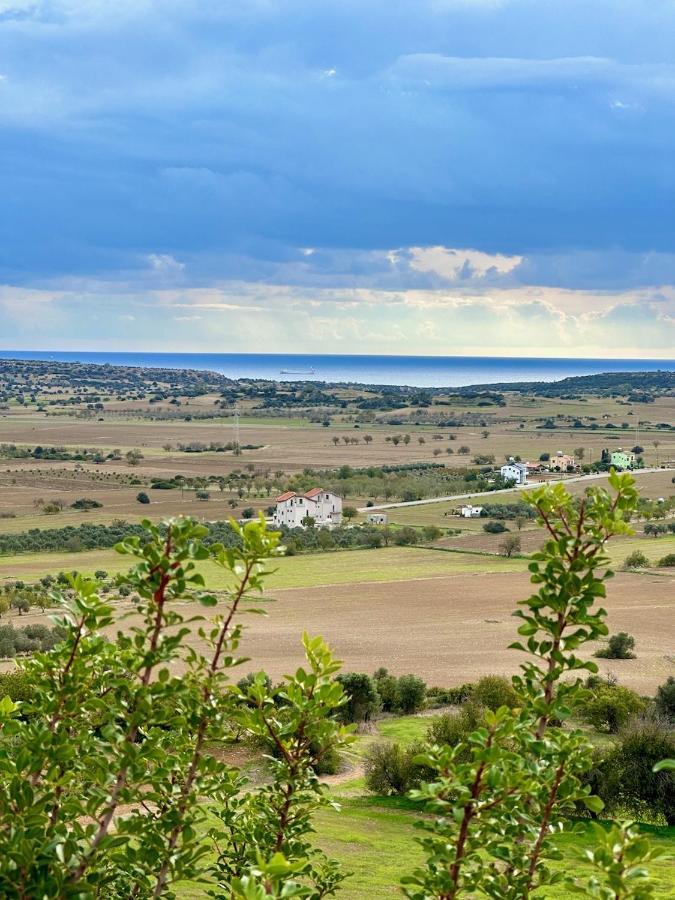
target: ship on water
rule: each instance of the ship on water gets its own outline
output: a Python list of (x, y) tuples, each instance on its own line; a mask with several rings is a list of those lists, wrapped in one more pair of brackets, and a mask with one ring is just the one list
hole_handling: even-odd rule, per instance
[(312, 367), (311, 369), (307, 370), (299, 370), (281, 369), (279, 374), (286, 375), (314, 375), (316, 370)]

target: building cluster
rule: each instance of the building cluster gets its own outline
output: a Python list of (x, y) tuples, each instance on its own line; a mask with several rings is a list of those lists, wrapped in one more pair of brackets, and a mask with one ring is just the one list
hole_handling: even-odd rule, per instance
[[(292, 528), (313, 526), (328, 527), (342, 524), (342, 498), (330, 491), (316, 486), (302, 495), (290, 490), (277, 498), (273, 519), (274, 525)], [(558, 451), (547, 460), (535, 463), (523, 462), (512, 457), (499, 470), (503, 480), (517, 486), (527, 485), (528, 475), (549, 472), (575, 472), (579, 466), (574, 456)], [(620, 449), (612, 451), (602, 450), (602, 461), (618, 470), (634, 469), (636, 465), (635, 453)], [(467, 518), (480, 517), (484, 507), (467, 504), (460, 508), (460, 516)], [(387, 524), (387, 517), (385, 513), (375, 512), (366, 517), (369, 524)]]

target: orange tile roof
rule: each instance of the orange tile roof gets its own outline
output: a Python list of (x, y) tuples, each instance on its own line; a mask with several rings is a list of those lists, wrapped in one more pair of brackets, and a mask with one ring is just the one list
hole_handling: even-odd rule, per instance
[(316, 488), (311, 489), (304, 494), (305, 499), (306, 498), (310, 498), (310, 499), (314, 497), (318, 494), (322, 492), (322, 489), (318, 487), (314, 487)]
[(277, 503), (285, 501), (297, 495), (294, 491), (288, 491), (281, 495), (276, 498)]

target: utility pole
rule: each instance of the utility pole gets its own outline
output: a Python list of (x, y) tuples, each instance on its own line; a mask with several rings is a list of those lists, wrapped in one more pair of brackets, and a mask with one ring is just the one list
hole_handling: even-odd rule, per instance
[(234, 413), (234, 454), (237, 456), (241, 455), (240, 438), (240, 414), (238, 404), (238, 402), (235, 402)]

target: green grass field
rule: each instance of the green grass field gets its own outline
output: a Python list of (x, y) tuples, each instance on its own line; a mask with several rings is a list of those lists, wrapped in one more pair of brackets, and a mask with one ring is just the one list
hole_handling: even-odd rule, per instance
[[(424, 861), (424, 853), (415, 840), (420, 833), (415, 826), (420, 817), (419, 809), (407, 798), (387, 798), (370, 795), (366, 792), (363, 777), (356, 777), (331, 788), (331, 798), (338, 802), (339, 809), (324, 809), (314, 816), (317, 845), (340, 862), (344, 871), (350, 874), (337, 896), (346, 900), (361, 900), (365, 898), (394, 898), (402, 896), (399, 885), (402, 876), (410, 873)], [(368, 746), (381, 738), (407, 743), (422, 739), (432, 719), (428, 716), (405, 716), (380, 719), (372, 733), (360, 735), (350, 758), (356, 765)], [(656, 887), (655, 896), (665, 898), (672, 896), (675, 885), (675, 829), (645, 825), (643, 829), (664, 853), (663, 857), (649, 866)], [(575, 870), (579, 874), (591, 874), (591, 869), (583, 860), (583, 852), (589, 836), (587, 823), (580, 823), (578, 832), (560, 836), (559, 845), (564, 857), (553, 866)], [(207, 896), (206, 889), (195, 883), (179, 885), (178, 896), (184, 900), (200, 900)], [(563, 900), (577, 896), (562, 888), (555, 886), (536, 893), (541, 897)]]
[[(319, 585), (408, 580), (473, 572), (478, 568), (481, 572), (511, 572), (524, 570), (525, 561), (463, 553), (459, 554), (416, 548), (389, 547), (376, 550), (363, 550), (322, 553), (280, 558), (274, 564), (275, 571), (266, 581), (271, 589), (306, 587)], [(112, 574), (126, 570), (131, 564), (130, 558), (121, 556), (111, 549), (70, 553), (57, 552), (51, 553), (22, 554), (12, 557), (0, 557), (0, 580), (16, 578), (35, 579), (49, 573), (76, 570), (89, 574), (101, 568)], [(209, 586), (214, 589), (225, 588), (227, 583), (221, 569), (213, 564), (207, 563), (201, 567)]]
[[(398, 886), (402, 875), (408, 874), (424, 860), (422, 849), (415, 843), (417, 815), (406, 800), (348, 796), (340, 798), (341, 810), (324, 810), (316, 817), (317, 843), (324, 851), (338, 859), (351, 875), (338, 895), (346, 900), (361, 900), (365, 897), (376, 898), (393, 898), (402, 895)], [(665, 898), (672, 895), (675, 888), (675, 829), (645, 827), (655, 844), (664, 850), (667, 855), (651, 864), (649, 868), (657, 887), (656, 896)], [(572, 869), (578, 874), (591, 874), (591, 868), (583, 862), (582, 856), (587, 837), (585, 832), (560, 836), (560, 847), (565, 857), (555, 865), (560, 868)], [(536, 894), (541, 897), (566, 898), (577, 896), (562, 888), (553, 886)]]
[[(365, 794), (362, 778), (341, 785), (334, 791), (341, 809), (324, 809), (315, 818), (318, 845), (326, 852), (340, 861), (345, 871), (352, 873), (339, 894), (345, 900), (359, 900), (364, 897), (393, 898), (401, 895), (398, 885), (401, 877), (423, 862), (423, 852), (414, 839), (419, 832), (414, 825), (420, 816), (413, 803), (404, 798), (385, 798)], [(675, 828), (643, 826), (655, 844), (664, 851), (664, 856), (649, 867), (656, 885), (656, 897), (671, 897), (675, 889)], [(407, 743), (423, 739), (433, 716), (406, 716), (379, 720), (376, 734), (359, 738), (357, 745), (365, 746), (380, 738)], [(572, 868), (578, 873), (591, 873), (591, 869), (583, 860), (583, 852), (588, 836), (588, 826), (584, 823), (579, 834), (573, 833), (562, 835), (558, 844), (565, 857), (555, 866)], [(570, 898), (576, 895), (560, 887), (552, 887), (536, 894), (541, 897)]]

